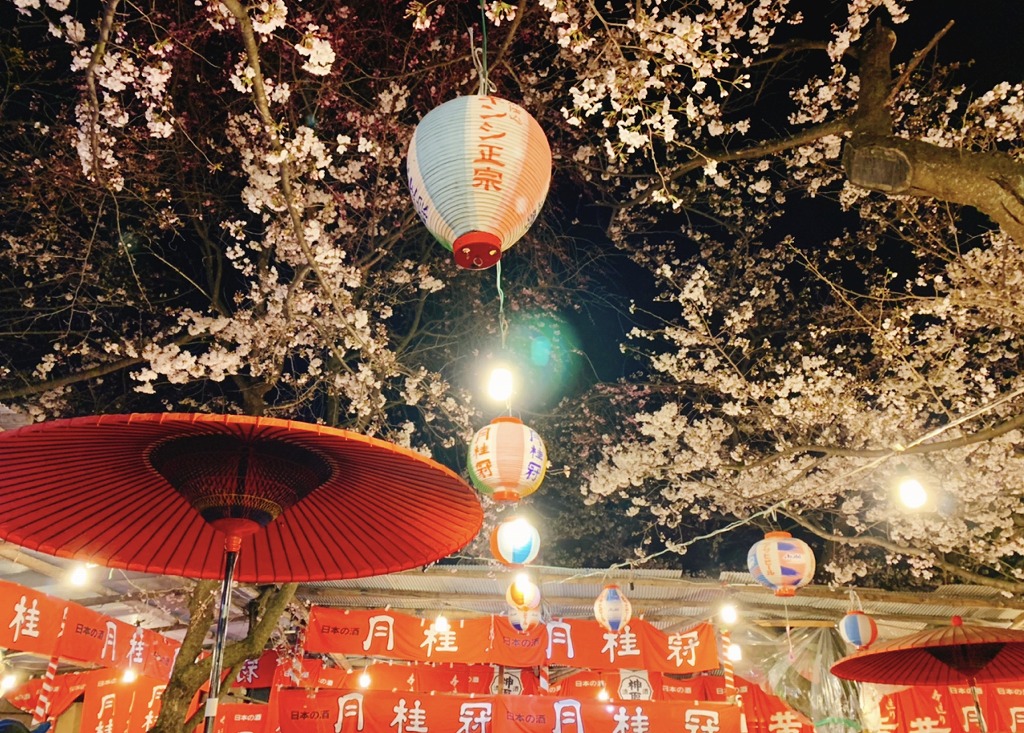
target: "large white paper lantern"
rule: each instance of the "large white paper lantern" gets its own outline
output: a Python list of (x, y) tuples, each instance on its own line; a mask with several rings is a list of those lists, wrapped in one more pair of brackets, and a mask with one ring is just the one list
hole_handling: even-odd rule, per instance
[(542, 482), (546, 471), (547, 455), (543, 441), (537, 433), (515, 417), (497, 417), (476, 433), (470, 446), (468, 465), (471, 482), (482, 493), (500, 501), (516, 501), (534, 492)]
[(457, 265), (467, 269), (485, 269), (497, 263), (503, 253), (524, 235), (539, 213), (549, 188), (551, 172), (551, 151), (543, 131), (535, 119), (523, 108), (509, 101), (493, 96), (467, 95), (449, 101), (430, 111), (420, 122), (414, 132), (408, 152), (408, 183), (416, 211), (429, 230), (444, 246), (452, 251)]

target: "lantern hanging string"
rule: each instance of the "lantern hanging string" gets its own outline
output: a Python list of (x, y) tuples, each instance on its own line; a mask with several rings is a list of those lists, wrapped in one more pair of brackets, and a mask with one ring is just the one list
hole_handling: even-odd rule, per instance
[[(498, 295), (499, 308), (498, 319), (501, 342), (501, 348), (503, 354), (506, 349), (509, 327), (509, 323), (505, 313), (504, 303), (505, 297), (501, 281), (502, 264), (500, 258), (495, 266), (496, 278), (496, 287)], [(511, 394), (506, 400), (505, 406), (510, 416), (512, 413)]]
[(486, 4), (485, 0), (480, 0), (482, 46), (478, 49), (473, 43), (473, 35), (472, 28), (469, 29), (473, 60), (477, 71), (479, 80), (478, 95), (483, 96), (494, 93), (497, 88), (489, 81), (487, 58), (487, 29)]
[(851, 610), (857, 610), (863, 612), (863, 606), (860, 599), (855, 590), (851, 588), (849, 592), (850, 606)]

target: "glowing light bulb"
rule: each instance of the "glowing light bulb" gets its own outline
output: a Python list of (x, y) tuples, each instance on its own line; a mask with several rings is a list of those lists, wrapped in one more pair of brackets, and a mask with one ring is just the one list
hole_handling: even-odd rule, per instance
[(364, 671), (359, 675), (358, 680), (358, 684), (361, 689), (366, 689), (370, 686), (371, 682), (371, 678), (369, 674)]
[(597, 694), (597, 699), (601, 702), (607, 702), (610, 698), (610, 696), (606, 689), (602, 687)]
[(918, 509), (924, 506), (928, 500), (928, 493), (920, 481), (912, 477), (906, 477), (900, 481), (898, 488), (899, 497), (904, 506), (911, 509)]
[(88, 567), (85, 565), (78, 565), (74, 567), (69, 576), (69, 582), (75, 586), (83, 586), (88, 582), (89, 576)]
[(17, 684), (17, 677), (13, 674), (5, 674), (0, 680), (0, 694), (4, 694), (14, 688)]
[(722, 606), (719, 613), (720, 620), (725, 624), (733, 624), (737, 622), (738, 618), (738, 611), (735, 605), (729, 603)]
[(729, 645), (726, 651), (726, 655), (729, 660), (734, 662), (742, 660), (742, 648), (737, 644), (734, 643)]
[(511, 371), (503, 367), (497, 367), (491, 373), (489, 378), (487, 390), (490, 397), (495, 400), (500, 401), (505, 401), (510, 398), (514, 390), (514, 376)]
[(451, 626), (447, 618), (443, 615), (438, 615), (433, 625), (436, 631), (444, 633), (450, 630)]
[(124, 670), (121, 679), (123, 683), (129, 684), (137, 680), (138, 675), (133, 669), (129, 668)]

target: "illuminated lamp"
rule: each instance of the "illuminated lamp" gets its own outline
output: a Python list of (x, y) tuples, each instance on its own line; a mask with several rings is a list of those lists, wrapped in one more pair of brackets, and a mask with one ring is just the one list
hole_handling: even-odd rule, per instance
[(509, 587), (506, 593), (506, 601), (510, 607), (523, 611), (528, 611), (538, 609), (541, 601), (541, 592), (538, 586), (530, 580), (524, 576), (518, 576)]
[(631, 604), (618, 585), (606, 585), (594, 602), (594, 615), (600, 625), (613, 632), (617, 632), (630, 622), (632, 611)]
[(787, 532), (769, 532), (749, 550), (747, 560), (748, 570), (756, 582), (774, 591), (776, 596), (789, 597), (795, 595), (796, 590), (810, 582), (815, 572), (815, 558), (809, 546), (801, 540), (794, 538)]
[(876, 623), (872, 617), (859, 610), (850, 610), (838, 624), (839, 633), (845, 641), (853, 645), (859, 650), (867, 649), (877, 638), (878, 632)]
[(515, 417), (498, 417), (475, 434), (470, 446), (468, 461), (471, 482), (482, 493), (500, 501), (515, 501), (534, 492), (543, 481), (547, 463), (547, 455), (543, 441), (537, 433)]
[(520, 566), (530, 563), (537, 557), (540, 546), (540, 537), (538, 532), (526, 519), (519, 517), (513, 517), (503, 522), (495, 528), (491, 535), (490, 546), (494, 557), (502, 563), (511, 566)]
[(548, 191), (551, 175), (551, 151), (541, 126), (525, 109), (509, 101), (493, 96), (468, 95), (455, 98), (430, 111), (418, 124), (412, 136), (407, 157), (408, 185), (416, 211), (432, 235), (453, 254), (457, 266), (467, 269), (486, 269), (496, 264), (504, 252), (523, 236), (538, 215)]

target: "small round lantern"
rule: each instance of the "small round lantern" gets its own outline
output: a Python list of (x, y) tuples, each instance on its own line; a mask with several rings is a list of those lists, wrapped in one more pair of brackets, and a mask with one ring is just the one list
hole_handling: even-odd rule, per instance
[(471, 443), (468, 460), (471, 483), (482, 493), (500, 501), (515, 501), (536, 491), (543, 480), (547, 463), (546, 449), (540, 435), (514, 417), (499, 417), (477, 432)]
[(541, 209), (549, 187), (551, 174), (551, 151), (541, 126), (525, 109), (509, 101), (493, 96), (467, 95), (449, 101), (430, 111), (417, 126), (411, 140), (407, 158), (409, 188), (416, 211), (432, 235), (453, 253), (457, 266), (468, 269), (485, 269), (497, 263), (503, 253), (524, 235)]
[(508, 616), (510, 624), (518, 631), (522, 632), (526, 632), (541, 622), (541, 613), (539, 608), (531, 609), (522, 609), (510, 606)]
[(541, 601), (541, 592), (538, 586), (526, 577), (517, 577), (510, 585), (506, 593), (506, 600), (509, 606), (520, 611), (528, 611), (538, 609)]
[(618, 585), (606, 585), (595, 601), (594, 606), (594, 614), (597, 621), (605, 628), (616, 633), (629, 623), (632, 613), (631, 604)]
[(853, 645), (859, 650), (867, 649), (877, 638), (878, 631), (876, 623), (872, 617), (859, 610), (852, 610), (845, 615), (838, 624), (839, 633), (845, 641)]
[(514, 517), (501, 523), (491, 534), (490, 543), (492, 553), (496, 559), (506, 565), (513, 566), (520, 566), (530, 563), (537, 557), (540, 546), (540, 537), (538, 531), (525, 519), (521, 517)]
[(815, 558), (809, 546), (801, 540), (794, 538), (787, 532), (769, 532), (749, 550), (747, 560), (748, 569), (755, 581), (773, 590), (776, 596), (789, 597), (793, 596), (798, 588), (808, 584), (813, 577), (815, 570)]

